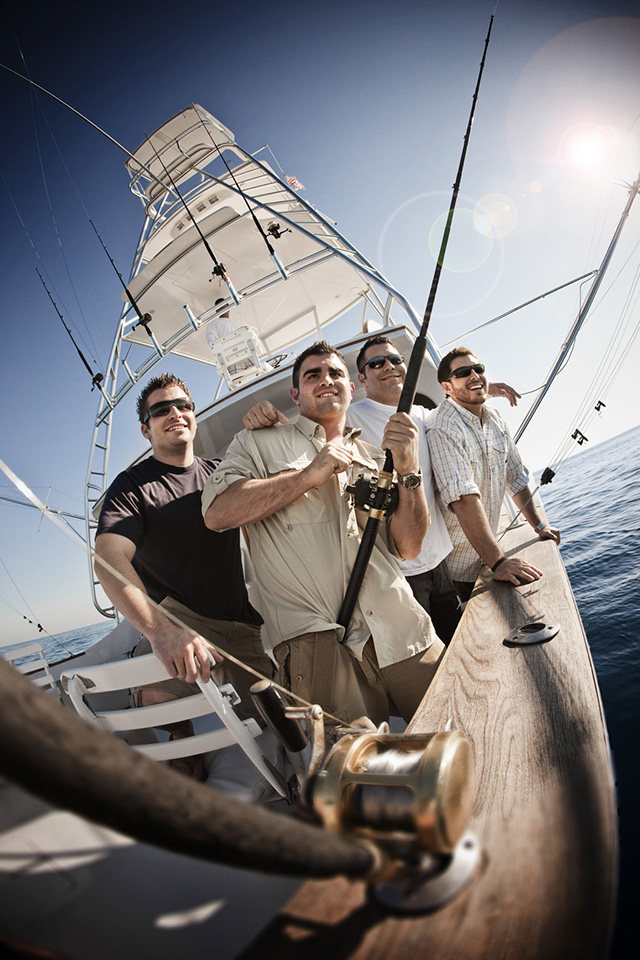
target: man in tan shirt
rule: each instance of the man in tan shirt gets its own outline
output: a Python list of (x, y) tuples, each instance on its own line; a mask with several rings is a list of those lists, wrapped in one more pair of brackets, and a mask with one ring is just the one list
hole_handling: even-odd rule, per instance
[(354, 390), (343, 358), (328, 343), (319, 342), (302, 353), (294, 366), (292, 396), (301, 416), (272, 430), (239, 433), (215, 473), (207, 480), (203, 494), (205, 525), (216, 531), (244, 526), (264, 604), (262, 612), (279, 667), (277, 680), (308, 702), (320, 703), (325, 711), (347, 722), (366, 714), (377, 724), (396, 713), (409, 721), (420, 702), (444, 649), (425, 611), (416, 601), (392, 557), (411, 558), (419, 554), (429, 520), (419, 469), (417, 428), (408, 415), (393, 413), (385, 430), (382, 446), (392, 452), (398, 478), (398, 506), (390, 519), (382, 523), (351, 621), (346, 631), (336, 620), (356, 557), (366, 514), (356, 510), (345, 488), (356, 475), (378, 473), (383, 461), (381, 451), (358, 440), (359, 431), (346, 431), (346, 413)]

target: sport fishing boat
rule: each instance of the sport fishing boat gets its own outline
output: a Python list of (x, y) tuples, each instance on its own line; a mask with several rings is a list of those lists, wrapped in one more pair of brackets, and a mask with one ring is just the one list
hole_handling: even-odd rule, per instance
[[(161, 958), (358, 957), (413, 957), (446, 958), (600, 958), (607, 955), (615, 900), (617, 843), (614, 790), (606, 727), (588, 644), (558, 550), (505, 516), (503, 546), (546, 570), (545, 578), (516, 590), (482, 575), (428, 693), (405, 733), (355, 733), (332, 761), (319, 748), (300, 752), (298, 787), (315, 815), (300, 823), (283, 798), (271, 812), (234, 800), (245, 834), (234, 853), (207, 834), (209, 820), (233, 815), (214, 806), (214, 792), (144, 758), (74, 715), (100, 674), (91, 671), (127, 657), (136, 635), (125, 621), (87, 652), (65, 663), (46, 666), (57, 683), (51, 695), (26, 682), (9, 684), (4, 707), (15, 720), (0, 789), (2, 818), (0, 915), (8, 944), (49, 947), (55, 956), (96, 960), (117, 954)], [(374, 331), (389, 337), (406, 358), (422, 335), (421, 319), (400, 292), (338, 232), (333, 221), (304, 200), (296, 180), (279, 175), (267, 150), (247, 153), (228, 127), (194, 103), (153, 132), (127, 160), (131, 191), (143, 205), (144, 221), (106, 373), (92, 376), (99, 393), (86, 488), (87, 541), (92, 546), (103, 493), (125, 463), (111, 464), (112, 430), (125, 397), (179, 356), (210, 373), (211, 402), (197, 413), (196, 454), (221, 458), (252, 404), (268, 399), (288, 416), (295, 411), (288, 392), (295, 353), (319, 338), (335, 342), (354, 373), (356, 352)], [(431, 407), (444, 398), (436, 377), (439, 349), (428, 335), (416, 385), (418, 400)], [(100, 587), (89, 559), (95, 607), (105, 616), (116, 617)], [(247, 558), (246, 574), (252, 602), (263, 605)], [(101, 712), (124, 712), (105, 693)], [(301, 721), (307, 737), (319, 719), (307, 713)], [(86, 768), (95, 751), (105, 775)], [(73, 701), (73, 677), (85, 683)], [(110, 807), (127, 807), (112, 819)], [(334, 329), (352, 332), (335, 340)]]

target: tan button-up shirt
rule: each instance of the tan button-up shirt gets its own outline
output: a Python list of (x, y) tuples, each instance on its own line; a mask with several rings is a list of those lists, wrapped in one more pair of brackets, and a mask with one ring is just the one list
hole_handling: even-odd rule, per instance
[[(305, 633), (335, 628), (343, 635), (344, 631), (336, 622), (358, 551), (361, 533), (368, 514), (355, 510), (345, 487), (359, 473), (378, 473), (384, 459), (380, 451), (359, 440), (357, 431), (348, 431), (342, 442), (354, 452), (351, 474), (339, 473), (322, 486), (309, 491), (289, 506), (245, 529), (264, 606), (262, 612), (272, 646)], [(387, 523), (382, 522), (344, 643), (359, 660), (364, 646), (371, 635), (380, 667), (391, 665), (428, 648), (436, 636), (428, 615), (417, 602), (393, 558)], [(307, 467), (326, 442), (324, 428), (302, 416), (286, 424), (255, 431), (243, 431), (234, 438), (222, 463), (207, 480), (203, 493), (203, 514), (216, 497), (236, 481), (247, 478), (264, 479), (290, 469)]]

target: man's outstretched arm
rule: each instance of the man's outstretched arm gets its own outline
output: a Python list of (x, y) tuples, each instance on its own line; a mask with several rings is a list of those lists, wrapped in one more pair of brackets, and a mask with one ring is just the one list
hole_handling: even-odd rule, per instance
[(532, 582), (542, 577), (542, 571), (518, 557), (506, 558), (491, 528), (479, 494), (469, 494), (461, 497), (450, 504), (458, 519), (465, 535), (484, 563), (493, 570), (494, 579), (513, 583), (517, 585), (524, 582)]

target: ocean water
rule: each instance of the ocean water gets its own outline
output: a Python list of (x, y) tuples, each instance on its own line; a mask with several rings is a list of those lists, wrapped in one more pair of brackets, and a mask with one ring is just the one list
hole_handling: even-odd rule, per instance
[(635, 858), (640, 855), (638, 736), (640, 718), (640, 428), (636, 427), (606, 442), (577, 453), (560, 468), (554, 481), (540, 490), (549, 520), (562, 529), (561, 551), (587, 635), (603, 701), (615, 769), (619, 818), (620, 870), (617, 919), (610, 960), (634, 960), (638, 955), (638, 939), (636, 925), (639, 891)]
[[(638, 900), (638, 886), (634, 858), (640, 855), (640, 821), (637, 814), (640, 776), (638, 761), (638, 734), (640, 724), (640, 440), (640, 426), (590, 449), (582, 450), (562, 465), (552, 483), (540, 490), (549, 519), (562, 530), (562, 556), (569, 575), (591, 649), (604, 706), (616, 775), (620, 838), (620, 880), (617, 919), (610, 960), (634, 960), (638, 956), (635, 924)], [(113, 628), (113, 622), (105, 622), (40, 639), (51, 662), (90, 647)]]

